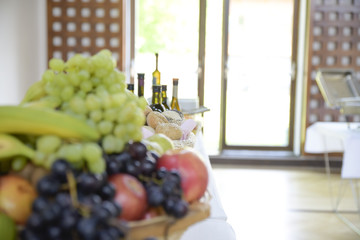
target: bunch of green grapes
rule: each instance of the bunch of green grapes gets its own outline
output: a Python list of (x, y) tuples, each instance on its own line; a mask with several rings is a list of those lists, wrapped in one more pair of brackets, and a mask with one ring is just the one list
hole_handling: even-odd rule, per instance
[[(90, 57), (86, 57), (80, 54), (75, 55), (65, 62), (63, 60), (54, 58), (49, 61), (49, 69), (44, 72), (41, 81), (44, 95), (35, 101), (45, 103), (51, 107), (70, 115), (85, 121), (90, 125), (97, 129), (101, 136), (100, 143), (103, 151), (108, 154), (121, 152), (124, 148), (125, 144), (131, 140), (138, 141), (142, 139), (142, 133), (141, 128), (145, 122), (144, 110), (147, 104), (146, 100), (142, 97), (138, 97), (126, 89), (125, 74), (116, 69), (116, 61), (112, 58), (110, 50), (103, 50), (98, 53)], [(65, 157), (75, 164), (81, 165), (79, 158), (82, 158), (82, 162), (92, 163), (90, 169), (96, 170), (100, 165), (104, 165), (103, 158), (96, 153), (97, 160), (92, 159), (91, 153), (85, 153), (95, 151), (94, 144), (88, 143), (72, 143), (61, 141), (60, 145), (56, 147), (50, 147), (49, 150), (41, 144), (37, 144), (36, 149), (38, 154), (35, 160), (40, 166), (42, 162), (47, 165), (56, 159), (54, 157)]]
[(74, 168), (78, 169), (82, 169), (85, 167), (91, 172), (96, 173), (100, 173), (105, 172), (106, 164), (103, 158), (103, 154), (102, 149), (97, 143), (93, 142), (74, 142), (70, 143), (59, 137), (54, 135), (43, 135), (36, 138), (35, 147), (36, 151), (35, 156), (32, 160), (34, 164), (50, 169), (53, 163), (58, 159), (66, 159)]

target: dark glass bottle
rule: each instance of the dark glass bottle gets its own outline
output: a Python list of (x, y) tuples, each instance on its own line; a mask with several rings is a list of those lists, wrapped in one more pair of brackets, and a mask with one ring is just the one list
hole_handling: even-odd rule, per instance
[(170, 110), (170, 108), (167, 102), (168, 101), (167, 96), (167, 85), (162, 85), (161, 90), (161, 100), (163, 107), (164, 105), (165, 110)]
[(160, 85), (156, 85), (154, 86), (153, 87), (152, 104), (151, 103), (150, 108), (154, 111), (163, 112), (165, 109), (163, 105), (161, 104), (160, 97), (161, 96), (160, 93), (161, 86)]
[(133, 93), (134, 93), (134, 84), (133, 83), (129, 83), (128, 85), (127, 83), (127, 89)]
[(144, 73), (139, 73), (137, 74), (138, 78), (138, 95), (139, 97), (144, 96)]
[(180, 111), (178, 96), (178, 80), (180, 79), (176, 78), (173, 78), (173, 94), (171, 104), (171, 106), (170, 106), (173, 111), (174, 109)]

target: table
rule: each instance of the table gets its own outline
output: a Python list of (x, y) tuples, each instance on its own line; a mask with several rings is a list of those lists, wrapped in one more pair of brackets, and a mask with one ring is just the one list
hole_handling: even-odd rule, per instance
[(189, 227), (182, 236), (180, 240), (195, 240), (199, 239), (214, 240), (236, 240), (236, 236), (232, 227), (227, 221), (227, 216), (222, 206), (221, 200), (217, 190), (215, 181), (212, 170), (211, 164), (203, 143), (203, 140), (201, 131), (198, 131), (195, 145), (194, 149), (200, 153), (209, 172), (209, 176), (208, 191), (211, 197), (210, 203), (211, 209), (210, 217)]
[(331, 122), (316, 122), (307, 128), (306, 133), (306, 138), (304, 150), (308, 153), (325, 153), (326, 160), (328, 161), (328, 157), (327, 153), (340, 152), (344, 153), (343, 156), (343, 165), (341, 171), (341, 177), (347, 179), (356, 179), (360, 178), (360, 158), (359, 160), (360, 152), (360, 123)]
[(360, 177), (360, 123), (330, 122), (316, 122), (307, 128), (306, 133), (306, 139), (304, 148), (304, 152), (317, 154), (320, 153), (324, 154), (326, 173), (328, 177), (329, 187), (333, 209), (338, 216), (351, 228), (360, 235), (360, 230), (352, 224), (337, 211), (342, 197), (344, 184), (340, 185), (339, 193), (336, 201), (334, 204), (333, 199), (332, 188), (330, 178), (331, 170), (330, 172), (329, 158), (328, 153), (335, 152), (343, 152), (343, 159), (341, 173), (341, 178), (345, 180), (349, 180), (352, 188), (353, 196), (359, 213), (360, 215), (360, 205), (357, 181)]

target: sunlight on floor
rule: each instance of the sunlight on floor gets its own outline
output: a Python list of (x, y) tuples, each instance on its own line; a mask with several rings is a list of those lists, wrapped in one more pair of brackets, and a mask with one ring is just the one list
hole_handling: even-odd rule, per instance
[[(233, 227), (238, 239), (263, 239), (292, 240), (309, 239), (324, 240), (332, 239), (336, 240), (355, 239), (360, 239), (358, 235), (340, 220), (332, 210), (331, 199), (329, 195), (329, 183), (324, 172), (320, 170), (270, 169), (252, 168), (234, 168), (226, 166), (213, 166), (215, 179), (224, 209), (228, 216), (228, 221)], [(351, 190), (350, 185), (346, 185), (346, 191), (338, 210), (356, 226), (360, 227), (360, 217), (356, 212), (356, 207)], [(336, 197), (340, 179), (339, 174), (332, 174), (331, 181)]]

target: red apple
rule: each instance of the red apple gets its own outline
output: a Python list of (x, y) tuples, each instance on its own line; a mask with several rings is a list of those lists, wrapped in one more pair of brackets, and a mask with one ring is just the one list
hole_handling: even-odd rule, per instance
[(122, 212), (118, 218), (129, 221), (137, 220), (141, 219), (145, 212), (147, 208), (147, 196), (146, 191), (141, 182), (136, 178), (128, 174), (113, 174), (109, 179), (110, 182), (113, 183), (116, 189), (116, 193), (114, 199), (117, 203), (121, 205), (122, 209)]
[(31, 185), (28, 181), (21, 177), (13, 175), (6, 175), (0, 177), (0, 212), (3, 212), (11, 218), (18, 224), (23, 225), (31, 214), (31, 207), (33, 202), (37, 195), (35, 188)]
[(189, 202), (189, 203), (195, 200), (199, 200), (204, 194), (207, 188), (209, 178), (207, 168), (199, 154), (195, 150), (191, 149), (176, 149), (168, 151), (160, 157), (157, 163), (157, 168), (164, 167), (169, 170), (174, 169), (178, 170), (180, 174), (181, 178), (181, 186), (184, 192), (185, 200)]

